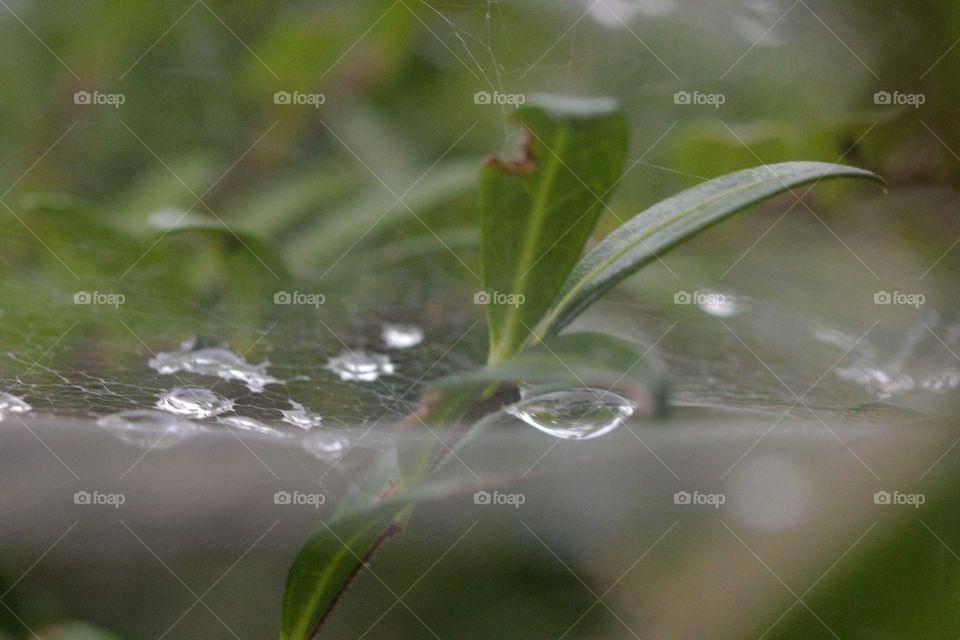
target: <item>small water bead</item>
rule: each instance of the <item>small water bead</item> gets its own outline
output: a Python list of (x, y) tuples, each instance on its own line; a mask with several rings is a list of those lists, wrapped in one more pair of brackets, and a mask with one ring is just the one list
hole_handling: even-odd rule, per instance
[(330, 359), (326, 368), (338, 374), (342, 381), (361, 381), (368, 382), (375, 381), (381, 376), (395, 373), (395, 367), (387, 355), (362, 351), (346, 351)]
[(315, 457), (322, 460), (334, 460), (338, 459), (344, 455), (350, 447), (350, 441), (346, 436), (336, 433), (328, 431), (316, 432), (303, 438), (301, 443), (303, 448), (309, 453)]
[(382, 330), (381, 337), (384, 343), (388, 348), (395, 349), (407, 349), (419, 345), (424, 340), (424, 333), (422, 329), (414, 325), (406, 324), (385, 324)]
[(217, 393), (207, 389), (196, 387), (177, 387), (164, 394), (156, 404), (158, 408), (171, 413), (199, 419), (213, 417), (232, 410), (234, 405), (231, 401)]
[(294, 401), (290, 400), (291, 409), (281, 411), (283, 421), (302, 429), (307, 430), (320, 425), (323, 417), (306, 408), (301, 404)]
[(169, 449), (199, 432), (199, 427), (190, 421), (165, 412), (153, 410), (127, 410), (105, 416), (97, 420), (97, 425), (122, 441), (139, 448), (154, 450)]
[(277, 437), (287, 437), (287, 433), (252, 418), (244, 416), (235, 416), (223, 416), (218, 418), (217, 422), (236, 429)]
[(554, 437), (569, 440), (585, 440), (595, 438), (609, 433), (618, 427), (635, 412), (635, 407), (630, 401), (610, 391), (582, 388), (570, 390), (550, 392), (526, 398), (517, 403), (506, 408), (507, 413)]
[(0, 392), (0, 421), (3, 420), (4, 415), (11, 414), (23, 414), (31, 411), (33, 407), (21, 398), (12, 394), (5, 392)]
[(252, 393), (261, 393), (266, 385), (281, 382), (267, 373), (268, 361), (255, 365), (248, 363), (243, 357), (228, 349), (217, 346), (206, 346), (195, 338), (181, 344), (181, 349), (171, 352), (161, 352), (149, 360), (149, 366), (162, 374), (173, 374), (181, 371), (217, 377), (226, 380), (236, 380), (244, 383)]

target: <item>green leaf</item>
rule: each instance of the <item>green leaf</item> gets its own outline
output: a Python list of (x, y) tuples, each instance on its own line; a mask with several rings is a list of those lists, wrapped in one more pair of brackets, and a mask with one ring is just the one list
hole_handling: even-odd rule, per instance
[(537, 337), (555, 334), (613, 286), (679, 244), (712, 225), (763, 200), (802, 185), (838, 178), (862, 178), (884, 184), (883, 179), (871, 172), (857, 168), (818, 162), (790, 162), (752, 168), (713, 179), (664, 200), (634, 217), (606, 238), (581, 260), (563, 286), (559, 300), (545, 320)]
[(364, 563), (387, 537), (400, 529), (395, 524), (409, 505), (405, 503), (386, 502), (372, 509), (368, 506), (336, 515), (315, 534), (300, 551), (289, 571), (282, 609), (281, 640), (307, 640), (315, 636), (320, 626), (354, 576), (361, 570)]
[[(486, 164), (481, 175), (481, 239), (482, 285), (492, 301), (486, 308), (490, 340), (489, 362), (498, 362), (510, 356), (522, 343), (553, 302), (565, 279), (580, 257), (604, 207), (603, 201), (621, 174), (626, 152), (627, 131), (624, 117), (613, 100), (538, 96), (516, 111), (516, 119), (526, 130), (528, 137), (523, 158), (516, 160), (493, 159)], [(496, 295), (511, 297), (520, 304), (498, 304)]]
[(119, 636), (100, 628), (86, 623), (74, 622), (67, 622), (45, 627), (39, 630), (36, 637), (42, 638), (44, 640), (120, 640)]
[(486, 367), (452, 375), (434, 382), (431, 386), (442, 390), (492, 384), (519, 383), (620, 389), (649, 414), (659, 415), (665, 412), (668, 387), (665, 369), (650, 350), (639, 345), (610, 335), (594, 333), (572, 333), (550, 338), (533, 347), (525, 349), (506, 360)]

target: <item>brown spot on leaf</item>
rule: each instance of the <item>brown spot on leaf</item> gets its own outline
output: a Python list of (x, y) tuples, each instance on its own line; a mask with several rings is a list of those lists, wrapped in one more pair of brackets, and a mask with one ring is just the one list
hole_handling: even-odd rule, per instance
[(533, 148), (533, 136), (529, 130), (524, 127), (524, 140), (520, 149), (521, 153), (520, 158), (514, 158), (492, 157), (486, 161), (486, 165), (502, 172), (523, 175), (528, 175), (533, 173), (537, 167), (537, 160)]

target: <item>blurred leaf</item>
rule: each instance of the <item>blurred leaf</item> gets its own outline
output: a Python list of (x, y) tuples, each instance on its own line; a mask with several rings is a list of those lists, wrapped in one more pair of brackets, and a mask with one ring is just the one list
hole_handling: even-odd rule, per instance
[(168, 160), (165, 165), (158, 162), (143, 172), (130, 184), (114, 193), (104, 209), (115, 222), (133, 230), (140, 228), (150, 213), (167, 207), (194, 208), (200, 212), (205, 208), (200, 204), (194, 205), (198, 196), (221, 177), (229, 164), (205, 151)]
[(381, 268), (394, 265), (409, 259), (418, 258), (433, 253), (444, 253), (449, 250), (461, 256), (476, 250), (479, 242), (479, 232), (471, 226), (438, 231), (435, 236), (431, 234), (423, 234), (401, 239), (374, 250), (365, 253), (363, 257), (364, 262), (371, 268)]
[(306, 640), (313, 637), (346, 587), (383, 540), (391, 534), (398, 531), (393, 524), (406, 508), (406, 504), (388, 503), (379, 506), (342, 514), (333, 518), (307, 542), (298, 554), (288, 574), (282, 613), (281, 640)]
[(496, 159), (488, 162), (481, 173), (481, 248), (483, 285), (488, 295), (502, 294), (517, 296), (521, 304), (488, 304), (486, 309), (490, 339), (490, 362), (503, 361), (521, 345), (531, 329), (541, 319), (579, 257), (603, 209), (603, 200), (617, 181), (625, 159), (627, 134), (625, 120), (614, 100), (538, 96), (516, 111), (516, 118), (529, 134), (522, 158), (514, 160)]
[[(120, 640), (120, 636), (89, 624), (80, 622), (68, 622), (42, 628), (37, 632), (36, 637), (46, 640)], [(34, 637), (33, 633), (30, 637)]]
[(858, 178), (872, 180), (883, 185), (883, 179), (869, 171), (833, 164), (814, 162), (793, 162), (757, 167), (719, 177), (682, 192), (657, 204), (634, 217), (606, 238), (581, 260), (565, 283), (559, 300), (545, 320), (539, 336), (555, 334), (586, 308), (616, 284), (690, 237), (732, 215), (768, 198), (802, 185), (838, 178)]
[(473, 190), (476, 184), (475, 160), (443, 163), (425, 174), (407, 193), (390, 193), (378, 184), (372, 193), (363, 195), (346, 206), (326, 213), (301, 231), (288, 247), (287, 252), (292, 264), (315, 264), (339, 258), (356, 243), (386, 236), (393, 240), (396, 229), (405, 224), (414, 225), (418, 232), (433, 237), (431, 230), (450, 223), (444, 220), (436, 221), (433, 213), (442, 213), (454, 222), (463, 222), (462, 210), (455, 216), (440, 206)]
[(330, 207), (332, 203), (344, 200), (356, 189), (359, 183), (355, 173), (346, 171), (341, 165), (330, 166), (325, 163), (291, 175), (285, 175), (273, 183), (250, 194), (244, 194), (241, 201), (234, 203), (228, 222), (232, 226), (246, 229), (263, 237), (276, 237), (286, 233), (312, 215), (316, 216), (317, 212)]

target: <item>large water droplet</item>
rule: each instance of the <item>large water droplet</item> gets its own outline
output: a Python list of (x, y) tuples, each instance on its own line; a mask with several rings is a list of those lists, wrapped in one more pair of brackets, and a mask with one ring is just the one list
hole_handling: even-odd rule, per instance
[(321, 431), (312, 434), (303, 438), (301, 443), (304, 449), (313, 456), (322, 460), (335, 460), (343, 456), (350, 447), (350, 441), (346, 436), (328, 431)]
[(301, 404), (294, 401), (290, 400), (291, 409), (281, 411), (283, 421), (302, 429), (307, 430), (320, 425), (323, 417), (306, 408)]
[(508, 413), (544, 432), (558, 438), (572, 440), (584, 440), (599, 437), (613, 431), (634, 413), (635, 408), (631, 402), (615, 393), (607, 391), (582, 388), (572, 390), (551, 392), (524, 399), (517, 403), (506, 408)]
[(278, 429), (250, 417), (233, 415), (235, 416), (225, 416), (217, 418), (217, 422), (239, 430), (247, 431), (275, 437), (288, 437), (288, 434)]
[(203, 375), (215, 376), (225, 380), (237, 380), (243, 382), (251, 392), (258, 393), (264, 390), (265, 385), (281, 382), (266, 372), (269, 362), (254, 365), (249, 363), (242, 357), (229, 349), (217, 346), (207, 346), (201, 341), (195, 338), (182, 343), (181, 349), (171, 352), (161, 352), (149, 360), (149, 366), (162, 374), (172, 374), (183, 371)]
[(169, 449), (199, 432), (199, 427), (190, 421), (168, 413), (154, 410), (128, 410), (102, 417), (97, 421), (97, 425), (128, 444), (141, 448), (154, 450)]
[(395, 349), (406, 349), (414, 347), (422, 342), (424, 338), (424, 332), (420, 327), (408, 324), (387, 324), (383, 326), (381, 337), (384, 343), (388, 348)]
[(326, 368), (338, 374), (342, 381), (363, 381), (368, 382), (377, 380), (381, 375), (394, 374), (395, 366), (386, 355), (362, 351), (346, 351), (329, 360)]
[(19, 414), (26, 413), (32, 410), (31, 406), (21, 398), (12, 394), (5, 392), (0, 392), (0, 420), (1, 422), (6, 414)]
[(156, 404), (157, 408), (176, 414), (199, 419), (208, 418), (233, 410), (233, 402), (211, 390), (195, 387), (177, 387), (164, 394)]

